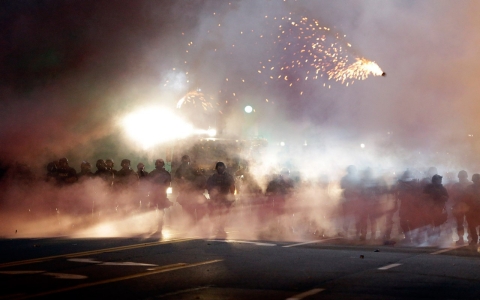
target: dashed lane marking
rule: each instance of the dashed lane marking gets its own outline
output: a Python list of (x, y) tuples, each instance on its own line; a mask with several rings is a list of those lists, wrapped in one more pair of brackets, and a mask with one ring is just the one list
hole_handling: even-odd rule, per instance
[(331, 240), (341, 239), (341, 237), (336, 237), (334, 238), (324, 239), (311, 241), (299, 243), (283, 246), (281, 247), (286, 247), (286, 248), (290, 247), (294, 247), (309, 244), (320, 243)]
[(100, 249), (82, 252), (43, 257), (33, 259), (18, 261), (9, 262), (0, 264), (0, 268), (23, 265), (38, 263), (47, 261), (59, 258), (71, 258), (98, 254), (102, 253), (122, 251), (127, 250), (139, 248), (155, 246), (165, 244), (177, 243), (187, 241), (194, 240), (189, 238), (184, 239), (176, 239), (172, 240), (155, 242), (138, 244), (109, 248)]
[(216, 242), (233, 243), (237, 243), (252, 244), (260, 246), (275, 246), (278, 244), (268, 243), (264, 243), (251, 241), (235, 240), (222, 240), (212, 239), (206, 241), (212, 242)]
[(394, 264), (386, 265), (386, 266), (378, 268), (378, 270), (386, 270), (402, 265), (398, 263), (396, 263)]
[(98, 261), (91, 258), (75, 258), (71, 259), (68, 259), (68, 261), (82, 263), (87, 263), (98, 264), (102, 263), (102, 261)]
[(174, 264), (166, 266), (160, 269), (158, 267), (154, 270), (146, 272), (120, 277), (103, 280), (95, 282), (81, 284), (74, 286), (59, 289), (30, 295), (24, 295), (16, 299), (27, 299), (31, 298), (47, 296), (79, 289), (111, 283), (121, 281), (142, 277), (148, 276), (160, 273), (168, 272), (186, 268), (190, 268), (205, 265), (211, 264), (223, 261), (223, 259), (217, 259), (213, 260), (190, 264)]
[(461, 245), (459, 246), (452, 247), (450, 248), (444, 249), (430, 253), (430, 254), (435, 255), (443, 253), (457, 249), (468, 246), (469, 245)]
[(304, 298), (321, 292), (325, 290), (326, 289), (316, 288), (318, 289), (313, 289), (297, 295), (291, 297), (286, 299), (287, 300), (299, 300)]

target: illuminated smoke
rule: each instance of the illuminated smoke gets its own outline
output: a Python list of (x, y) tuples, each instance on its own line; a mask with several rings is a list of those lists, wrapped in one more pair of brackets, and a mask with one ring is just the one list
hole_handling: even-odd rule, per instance
[[(178, 100), (201, 86), (206, 101), (222, 114), (222, 120), (217, 122), (217, 115), (204, 117), (213, 122), (197, 128), (208, 129), (224, 122), (223, 134), (244, 138), (244, 128), (255, 127), (255, 135), (267, 138), (271, 148), (251, 161), (260, 185), (265, 188), (268, 176), (286, 165), (300, 173), (304, 179), (313, 179), (324, 173), (329, 176), (328, 201), (339, 201), (338, 180), (348, 164), (398, 171), (412, 166), (420, 171), (435, 164), (442, 174), (468, 166), (470, 173), (477, 172), (480, 166), (476, 157), (478, 130), (477, 72), (478, 4), (463, 5), (440, 0), (433, 11), (426, 1), (389, 2), (305, 1), (226, 2), (212, 1), (176, 1), (169, 4), (143, 1), (126, 1), (113, 7), (106, 1), (69, 1), (68, 3), (16, 4), (6, 11), (4, 47), (0, 50), (5, 75), (1, 82), (1, 95), (5, 104), (0, 112), (2, 154), (6, 159), (29, 162), (39, 178), (44, 175), (44, 164), (67, 155), (75, 168), (81, 161), (112, 157), (118, 162), (123, 158), (144, 159), (143, 147), (152, 145), (158, 134), (139, 128), (132, 137), (143, 136), (140, 141), (122, 135), (124, 128), (117, 126), (118, 118), (134, 112), (138, 108), (160, 105), (180, 115), (194, 104), (185, 101), (180, 110), (174, 110)], [(354, 73), (356, 59), (364, 57), (376, 62), (390, 74), (383, 80), (370, 79), (347, 86), (349, 78), (371, 73)], [(42, 204), (55, 193), (43, 188), (33, 188), (31, 195), (18, 188), (7, 188), (2, 192), (3, 202), (17, 203), (16, 199), (31, 199)], [(44, 220), (53, 226), (31, 226), (39, 236), (56, 232), (55, 217), (46, 213)], [(313, 48), (327, 50), (325, 65), (312, 65), (316, 54)], [(7, 228), (29, 220), (24, 214), (12, 216)], [(243, 111), (246, 102), (254, 107), (255, 112), (246, 117)], [(195, 100), (194, 112), (205, 112), (202, 102)], [(325, 42), (317, 44), (311, 40), (324, 36)], [(135, 234), (125, 229), (111, 234)], [(361, 70), (371, 65), (360, 59)], [(138, 122), (150, 123), (145, 113)], [(77, 194), (103, 198), (78, 190)], [(378, 77), (380, 70), (366, 69)], [(279, 25), (292, 31), (279, 32)], [(187, 123), (193, 123), (189, 115), (183, 119)], [(151, 158), (146, 167), (153, 169)], [(279, 69), (294, 64), (293, 69)], [(325, 74), (333, 75), (330, 82)]]

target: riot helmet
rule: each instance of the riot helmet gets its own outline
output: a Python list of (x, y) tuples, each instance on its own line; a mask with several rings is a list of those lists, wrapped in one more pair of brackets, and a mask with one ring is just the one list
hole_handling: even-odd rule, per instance
[(442, 179), (443, 177), (437, 174), (435, 174), (434, 176), (433, 174), (432, 180), (432, 184), (440, 184), (442, 183)]
[(121, 167), (124, 168), (129, 168), (131, 163), (129, 159), (123, 159), (121, 162)]
[(155, 162), (155, 166), (158, 170), (158, 168), (163, 168), (165, 164), (164, 160), (162, 159), (157, 159)]
[(465, 170), (461, 170), (458, 174), (458, 176), (457, 176), (460, 180), (465, 179), (469, 178), (468, 177), (468, 175), (466, 171)]
[(106, 162), (102, 159), (98, 159), (96, 163), (96, 168), (99, 170), (105, 170), (106, 168)]
[(472, 182), (474, 182), (476, 184), (480, 183), (480, 174), (476, 173), (477, 174), (473, 174), (472, 177)]
[(82, 161), (80, 168), (82, 170), (90, 171), (89, 170), (91, 169), (91, 165), (90, 163), (86, 161)]
[(67, 168), (68, 166), (68, 159), (64, 157), (60, 159), (59, 160), (59, 168)]
[(107, 159), (105, 160), (106, 168), (110, 169), (113, 169), (114, 165), (114, 161), (111, 159)]

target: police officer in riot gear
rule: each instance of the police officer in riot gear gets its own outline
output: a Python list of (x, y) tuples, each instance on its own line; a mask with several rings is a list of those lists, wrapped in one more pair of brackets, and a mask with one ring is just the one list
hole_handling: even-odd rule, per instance
[(361, 224), (358, 224), (360, 218), (359, 217), (358, 213), (361, 208), (359, 204), (361, 191), (360, 181), (357, 174), (357, 170), (355, 166), (351, 165), (347, 167), (347, 174), (342, 178), (340, 182), (340, 186), (343, 191), (343, 218), (344, 216), (343, 225), (343, 234), (348, 237), (349, 229), (351, 223), (354, 223), (356, 226), (356, 236), (360, 235)]
[(140, 161), (137, 165), (137, 170), (136, 174), (137, 174), (139, 180), (138, 189), (138, 206), (139, 210), (143, 210), (148, 202), (149, 193), (148, 180), (148, 174), (149, 174), (145, 169), (145, 165), (141, 162)]
[(136, 172), (139, 179), (142, 180), (146, 179), (148, 175), (148, 173), (145, 169), (145, 165), (141, 162), (140, 161), (137, 165), (137, 172)]
[(207, 179), (205, 175), (203, 170), (199, 168), (193, 168), (193, 179), (183, 186), (182, 194), (186, 197), (181, 198), (177, 198), (177, 200), (182, 207), (185, 212), (194, 225), (198, 225), (202, 218), (207, 214), (208, 210), (207, 204), (207, 200), (204, 194), (206, 186)]
[(132, 199), (128, 193), (131, 192), (135, 192), (138, 184), (138, 176), (136, 172), (130, 168), (130, 159), (123, 159), (121, 162), (121, 169), (116, 173), (114, 183), (114, 188), (115, 192), (120, 193), (127, 193), (127, 196), (123, 195), (119, 195), (115, 199), (117, 209), (123, 212), (127, 212), (131, 211), (131, 208), (137, 206), (136, 203), (131, 203)]
[(478, 242), (478, 233), (477, 229), (480, 224), (480, 174), (474, 174), (472, 177), (473, 184), (467, 187), (466, 192), (466, 196), (465, 200), (468, 208), (467, 207), (466, 217), (469, 233), (470, 240), (469, 243), (472, 246), (477, 246)]
[(379, 204), (380, 191), (379, 186), (377, 180), (373, 176), (372, 169), (368, 168), (363, 171), (360, 180), (360, 196), (359, 198), (361, 202), (357, 215), (358, 220), (357, 225), (360, 228), (357, 228), (357, 233), (359, 233), (359, 239), (363, 241), (366, 239), (367, 231), (368, 221), (370, 221), (370, 229), (371, 233), (370, 238), (374, 241), (376, 238), (377, 226), (377, 220), (381, 214)]
[(191, 195), (190, 195), (194, 179), (195, 179), (194, 171), (190, 163), (190, 158), (188, 155), (184, 155), (181, 160), (181, 164), (177, 169), (174, 176), (176, 187), (178, 190), (179, 194), (176, 200), (185, 210), (191, 199)]
[(116, 176), (118, 171), (114, 169), (114, 161), (111, 159), (107, 159), (105, 160), (106, 168), (106, 169), (110, 171), (115, 176)]
[(217, 237), (222, 238), (226, 237), (225, 226), (227, 216), (229, 212), (230, 208), (234, 201), (235, 184), (233, 176), (226, 172), (226, 165), (222, 162), (217, 162), (215, 168), (216, 172), (208, 178), (206, 185), (210, 199), (209, 206), (211, 216), (216, 219), (216, 224), (214, 224)]
[(419, 183), (410, 170), (406, 170), (399, 179), (395, 188), (396, 199), (400, 202), (399, 212), (400, 226), (405, 236), (405, 240), (409, 243), (413, 242), (414, 236), (413, 237), (414, 230), (418, 228), (419, 220), (422, 216), (418, 214), (418, 197)]
[(430, 201), (427, 207), (427, 211), (429, 211), (428, 220), (429, 224), (431, 227), (428, 233), (430, 239), (437, 239), (440, 234), (440, 226), (444, 224), (447, 220), (446, 203), (449, 197), (448, 193), (446, 189), (442, 184), (442, 176), (436, 174), (432, 176), (431, 183), (426, 185), (423, 191), (428, 197)]
[(125, 189), (133, 186), (137, 184), (138, 182), (138, 176), (136, 172), (130, 168), (130, 164), (131, 164), (130, 160), (124, 158), (121, 162), (121, 169), (116, 173), (115, 180), (115, 184), (119, 190)]
[(468, 179), (468, 174), (465, 170), (461, 170), (457, 176), (459, 181), (453, 184), (450, 190), (452, 202), (452, 213), (456, 223), (456, 230), (459, 238), (456, 242), (457, 245), (462, 245), (465, 243), (464, 236), (465, 232), (464, 227), (466, 213), (468, 209), (467, 203), (465, 201), (465, 195), (467, 191), (467, 187), (473, 183)]
[(59, 161), (57, 171), (57, 184), (61, 186), (66, 185), (68, 185), (74, 183), (78, 180), (77, 175), (75, 170), (69, 166), (67, 158), (61, 158)]
[(188, 181), (192, 180), (194, 176), (194, 172), (192, 167), (190, 163), (191, 163), (190, 157), (188, 155), (184, 155), (181, 159), (181, 163), (179, 167), (177, 169), (175, 173), (175, 179), (183, 179)]
[(169, 172), (164, 169), (165, 164), (163, 159), (157, 159), (155, 162), (155, 169), (149, 173), (148, 177), (151, 184), (151, 199), (149, 205), (149, 207), (156, 210), (158, 214), (158, 225), (157, 230), (155, 233), (156, 236), (161, 237), (163, 225), (163, 221), (165, 212), (164, 210), (172, 205), (172, 204), (167, 197), (167, 188), (170, 187), (171, 181), (171, 176)]
[(290, 172), (287, 168), (283, 168), (278, 176), (268, 183), (266, 190), (266, 195), (268, 199), (268, 206), (270, 206), (274, 213), (276, 217), (280, 217), (286, 214), (286, 204), (289, 198), (293, 195), (294, 185), (294, 181), (290, 177)]
[(104, 160), (103, 159), (99, 159), (98, 161), (97, 159), (96, 166), (97, 170), (94, 174), (95, 176), (100, 178), (104, 180), (109, 186), (112, 186), (114, 178), (114, 174), (111, 172), (112, 171), (107, 169), (107, 166)]
[(90, 163), (86, 161), (82, 161), (81, 165), (80, 166), (80, 171), (77, 175), (79, 181), (82, 181), (86, 179), (90, 179), (94, 177), (95, 176), (93, 172), (91, 172), (91, 165)]
[(49, 163), (48, 162), (46, 169), (47, 169), (47, 173), (45, 179), (46, 182), (52, 182), (56, 183), (57, 177), (58, 165), (58, 161), (53, 161)]

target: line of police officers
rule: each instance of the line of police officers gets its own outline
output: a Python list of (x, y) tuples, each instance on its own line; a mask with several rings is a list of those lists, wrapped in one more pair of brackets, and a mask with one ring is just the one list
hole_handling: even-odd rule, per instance
[[(96, 172), (92, 173), (90, 163), (83, 161), (81, 165), (81, 170), (78, 174), (68, 163), (65, 157), (56, 162), (49, 163), (47, 167), (48, 172), (46, 180), (55, 182), (58, 186), (64, 186), (94, 178), (101, 178), (116, 192), (127, 191), (137, 187), (141, 194), (139, 203), (145, 202), (147, 208), (154, 208), (158, 213), (158, 228), (154, 235), (161, 236), (165, 209), (174, 204), (167, 198), (167, 189), (171, 186), (172, 178), (170, 174), (165, 168), (164, 159), (156, 159), (155, 168), (152, 172), (147, 172), (143, 163), (138, 163), (136, 172), (130, 168), (131, 162), (127, 159), (121, 160), (121, 170), (115, 170), (113, 160), (109, 159), (105, 160), (99, 159), (96, 163)], [(215, 167), (216, 173), (207, 179), (202, 170), (191, 166), (189, 155), (183, 155), (181, 164), (173, 175), (179, 191), (177, 201), (195, 224), (209, 213), (210, 218), (214, 223), (214, 231), (218, 237), (226, 237), (225, 227), (226, 218), (231, 206), (234, 201), (235, 183), (233, 176), (226, 172), (226, 165), (222, 162), (218, 162)], [(206, 188), (208, 192), (209, 202), (204, 193)], [(118, 204), (114, 205), (118, 208)]]
[[(455, 220), (457, 233), (459, 238), (456, 243), (462, 246), (465, 242), (464, 237), (465, 233), (464, 224), (468, 225), (468, 241), (470, 245), (478, 245), (478, 235), (477, 230), (480, 223), (480, 174), (474, 174), (469, 182), (467, 172), (463, 170), (458, 173), (458, 181), (442, 185), (442, 176), (438, 175), (435, 166), (428, 169), (426, 177), (422, 179), (416, 179), (410, 170), (405, 171), (393, 187), (389, 188), (385, 183), (374, 180), (369, 169), (359, 175), (354, 166), (348, 166), (346, 175), (342, 178), (340, 185), (343, 191), (344, 233), (347, 234), (353, 220), (355, 224), (356, 236), (361, 240), (365, 240), (367, 233), (367, 223), (370, 219), (371, 227), (371, 237), (375, 239), (376, 229), (376, 222), (379, 216), (384, 216), (385, 225), (384, 240), (389, 241), (391, 233), (394, 213), (398, 210), (400, 228), (405, 236), (405, 240), (414, 244), (436, 243), (441, 234), (443, 229), (448, 230), (447, 222), (450, 216)], [(380, 205), (379, 199), (383, 196), (393, 195), (394, 203), (389, 206)]]
[[(448, 182), (444, 187), (435, 167), (430, 168), (424, 179), (417, 179), (411, 171), (405, 171), (392, 187), (384, 181), (374, 177), (371, 169), (367, 169), (359, 173), (354, 166), (348, 166), (346, 175), (339, 181), (342, 192), (341, 219), (343, 230), (340, 234), (348, 235), (353, 224), (356, 238), (366, 240), (368, 227), (370, 223), (370, 239), (380, 238), (387, 242), (391, 239), (394, 215), (398, 212), (399, 226), (407, 241), (416, 244), (427, 242), (435, 242), (441, 234), (441, 228), (448, 229), (446, 224), (449, 217), (455, 220), (459, 246), (464, 243), (465, 224), (467, 224), (468, 242), (475, 246), (478, 242), (477, 228), (480, 224), (480, 174), (474, 174), (470, 182), (467, 172), (462, 170), (458, 174), (458, 182)], [(143, 162), (137, 165), (137, 171), (132, 170), (128, 159), (122, 160), (120, 170), (115, 170), (113, 160), (97, 160), (95, 174), (91, 170), (91, 164), (82, 161), (81, 170), (78, 174), (69, 166), (66, 158), (48, 164), (46, 180), (60, 186), (70, 185), (78, 181), (83, 181), (93, 178), (101, 178), (115, 191), (131, 190), (134, 185), (140, 189), (140, 205), (156, 210), (159, 214), (157, 234), (161, 234), (164, 210), (173, 204), (167, 197), (167, 188), (171, 185), (172, 177), (164, 168), (165, 164), (162, 159), (155, 160), (155, 169), (149, 173), (145, 171)], [(225, 236), (225, 225), (227, 216), (234, 202), (235, 178), (227, 172), (224, 162), (218, 162), (215, 167), (216, 172), (207, 179), (203, 171), (191, 165), (189, 156), (185, 155), (173, 178), (178, 194), (177, 200), (194, 224), (208, 215), (214, 224), (214, 229), (218, 236)], [(261, 198), (270, 215), (285, 223), (285, 217), (290, 213), (288, 203), (299, 203), (302, 199), (296, 199), (297, 182), (291, 178), (288, 169), (282, 169), (279, 175), (269, 181), (264, 194), (247, 167), (236, 172), (239, 196), (244, 203), (256, 201)], [(27, 178), (28, 172), (21, 167), (17, 167), (22, 178)], [(381, 236), (377, 236), (380, 221), (384, 225)], [(209, 199), (203, 194), (207, 188)]]

